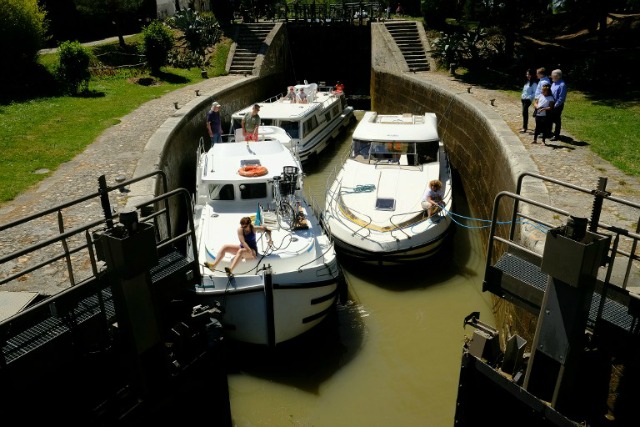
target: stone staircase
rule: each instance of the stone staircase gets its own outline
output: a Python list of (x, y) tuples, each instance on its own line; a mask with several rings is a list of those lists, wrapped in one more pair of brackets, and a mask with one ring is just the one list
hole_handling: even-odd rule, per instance
[(428, 71), (430, 68), (425, 49), (420, 36), (416, 22), (412, 21), (386, 21), (385, 25), (404, 57), (410, 71), (414, 72), (419, 71)]
[(274, 26), (274, 23), (248, 23), (246, 24), (239, 24), (237, 28), (235, 48), (229, 70), (229, 74), (252, 74), (258, 54), (264, 54), (267, 48), (264, 42)]

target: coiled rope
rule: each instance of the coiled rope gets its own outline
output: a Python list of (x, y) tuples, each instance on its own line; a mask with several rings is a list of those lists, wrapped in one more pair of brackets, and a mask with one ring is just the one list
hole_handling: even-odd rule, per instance
[(354, 193), (371, 192), (375, 190), (376, 186), (373, 184), (360, 184), (353, 187), (342, 187), (342, 192), (345, 193)]

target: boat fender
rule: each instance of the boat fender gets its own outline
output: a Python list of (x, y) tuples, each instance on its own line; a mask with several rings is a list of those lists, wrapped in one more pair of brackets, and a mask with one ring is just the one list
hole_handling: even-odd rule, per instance
[(257, 177), (266, 175), (268, 173), (268, 169), (266, 167), (259, 165), (249, 165), (241, 167), (238, 171), (239, 175), (247, 177)]

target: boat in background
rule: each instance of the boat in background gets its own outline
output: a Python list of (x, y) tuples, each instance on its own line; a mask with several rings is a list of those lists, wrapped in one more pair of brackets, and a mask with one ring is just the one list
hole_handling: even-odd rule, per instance
[[(303, 175), (301, 163), (279, 138), (283, 133), (274, 128), (264, 127), (262, 141), (240, 142), (228, 136), (223, 139), (232, 141), (217, 143), (206, 152), (202, 139), (199, 145), (194, 213), (195, 241), (188, 244), (197, 246), (198, 262), (202, 271), (202, 282), (194, 286), (193, 295), (197, 303), (209, 306), (218, 306), (223, 312), (222, 323), (228, 338), (247, 343), (274, 346), (299, 336), (320, 323), (335, 307), (340, 283), (344, 283), (333, 245), (320, 224), (318, 217), (303, 192)], [(273, 245), (269, 245), (262, 233), (257, 232), (258, 255), (256, 259), (240, 261), (230, 276), (224, 270), (234, 257), (227, 253), (213, 271), (204, 265), (213, 261), (222, 245), (238, 243), (237, 231), (242, 217), (250, 217), (254, 223), (270, 227)]]
[[(286, 93), (277, 95), (259, 103), (260, 107), (260, 116), (262, 125), (282, 127), (290, 136), (291, 140), (288, 146), (296, 152), (302, 162), (306, 162), (316, 157), (325, 149), (334, 138), (355, 119), (352, 106), (347, 105), (347, 99), (343, 91), (336, 91), (330, 87), (306, 82), (293, 86), (296, 97), (296, 102), (287, 98)], [(232, 114), (231, 132), (237, 136), (241, 128), (241, 122), (243, 118), (252, 108), (253, 104)], [(298, 97), (302, 89), (307, 95), (307, 103), (301, 103)]]
[[(422, 260), (434, 255), (442, 245), (450, 229), (451, 219), (447, 214), (452, 206), (452, 174), (445, 146), (438, 136), (436, 115), (432, 112), (421, 115), (404, 114), (380, 115), (372, 111), (366, 112), (353, 133), (352, 144), (348, 157), (336, 174), (326, 196), (325, 209), (321, 218), (322, 223), (335, 243), (339, 254), (362, 262), (380, 265), (390, 265)], [(441, 180), (444, 194), (443, 208), (430, 219), (420, 204), (431, 180)]]

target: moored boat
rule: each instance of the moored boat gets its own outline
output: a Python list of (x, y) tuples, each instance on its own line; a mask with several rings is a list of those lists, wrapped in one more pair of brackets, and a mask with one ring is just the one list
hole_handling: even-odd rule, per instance
[[(334, 241), (339, 254), (362, 262), (379, 265), (391, 265), (426, 259), (438, 252), (450, 230), (451, 219), (447, 214), (452, 206), (452, 174), (445, 147), (438, 134), (436, 116), (432, 112), (422, 115), (404, 114), (382, 115), (372, 112), (366, 112), (354, 131), (349, 155), (337, 172), (326, 196), (325, 207), (322, 217), (322, 223)], [(442, 184), (443, 199), (440, 211), (429, 218), (421, 203), (432, 180), (439, 180)]]
[[(228, 337), (241, 342), (274, 346), (297, 337), (317, 325), (335, 308), (338, 292), (338, 286), (342, 279), (333, 244), (323, 230), (311, 204), (303, 194), (303, 175), (301, 163), (277, 136), (283, 134), (278, 130), (265, 127), (261, 141), (216, 143), (207, 152), (201, 142), (198, 155), (194, 219), (198, 260), (202, 270), (202, 281), (193, 288), (193, 296), (200, 303), (206, 305), (219, 305), (223, 313), (222, 322)], [(214, 268), (210, 268), (220, 248), (226, 244), (238, 244), (238, 229), (240, 220), (248, 216), (254, 224), (269, 227), (272, 243), (268, 244), (265, 234), (257, 233), (258, 257), (239, 262), (231, 275), (224, 271), (232, 262), (233, 254), (225, 254)], [(263, 138), (268, 134), (274, 137)]]
[[(261, 105), (259, 114), (263, 125), (280, 127), (290, 135), (291, 140), (288, 146), (296, 152), (302, 162), (306, 162), (314, 158), (323, 151), (340, 132), (354, 120), (353, 107), (347, 105), (347, 98), (343, 91), (324, 86), (319, 86), (315, 83), (306, 83), (288, 87), (293, 89), (293, 97), (287, 97), (288, 92), (270, 98), (257, 104)], [(252, 104), (232, 114), (232, 133), (236, 134), (237, 130), (241, 129), (242, 118), (252, 109)], [(306, 102), (301, 102), (300, 93), (306, 94)]]

